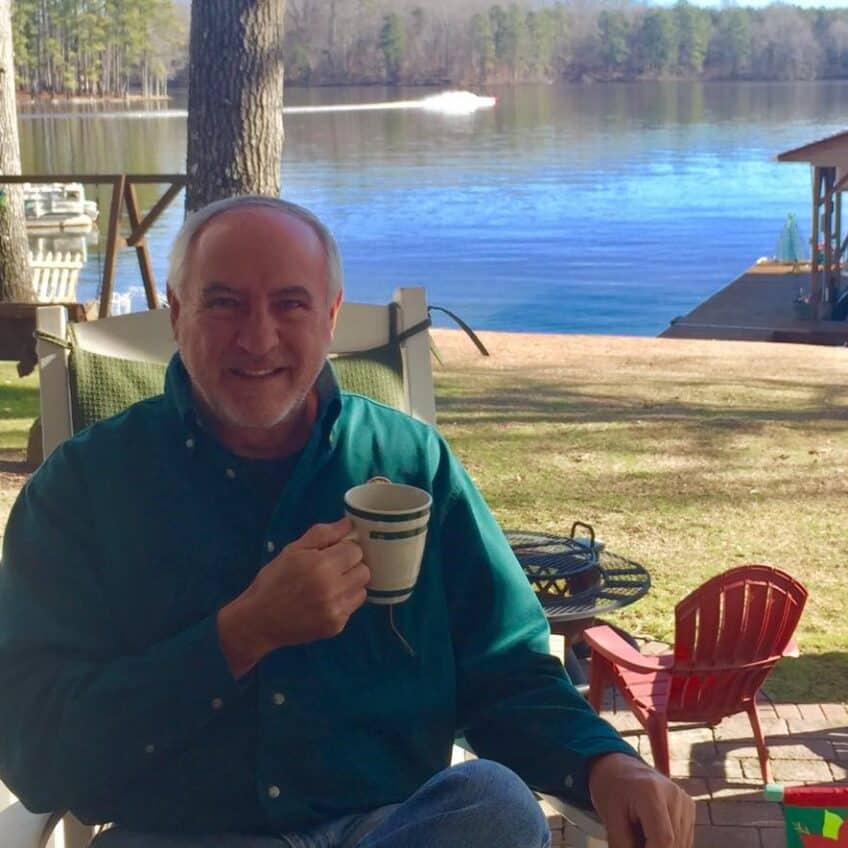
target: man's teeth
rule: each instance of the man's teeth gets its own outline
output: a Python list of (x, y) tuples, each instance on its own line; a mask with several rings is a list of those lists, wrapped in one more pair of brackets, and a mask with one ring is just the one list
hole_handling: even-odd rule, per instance
[(237, 369), (236, 373), (251, 377), (262, 377), (274, 374), (279, 369), (273, 368), (269, 369), (256, 370), (242, 369)]

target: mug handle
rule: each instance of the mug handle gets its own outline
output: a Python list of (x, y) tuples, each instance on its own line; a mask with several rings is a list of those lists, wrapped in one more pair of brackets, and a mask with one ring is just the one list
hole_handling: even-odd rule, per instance
[[(340, 541), (348, 541), (359, 542), (359, 539), (355, 527), (345, 535)], [(372, 483), (391, 483), (392, 481), (387, 477), (378, 475), (367, 480), (365, 484)]]

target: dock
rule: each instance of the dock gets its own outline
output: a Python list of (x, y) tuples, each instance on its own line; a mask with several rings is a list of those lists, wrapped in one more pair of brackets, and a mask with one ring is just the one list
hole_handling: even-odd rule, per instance
[(672, 338), (768, 341), (829, 345), (848, 345), (848, 322), (804, 318), (799, 310), (804, 308), (795, 302), (800, 292), (809, 292), (811, 288), (811, 273), (808, 265), (794, 266), (790, 264), (764, 263), (754, 265), (732, 282), (686, 315), (673, 320), (668, 328), (661, 333), (659, 337)]

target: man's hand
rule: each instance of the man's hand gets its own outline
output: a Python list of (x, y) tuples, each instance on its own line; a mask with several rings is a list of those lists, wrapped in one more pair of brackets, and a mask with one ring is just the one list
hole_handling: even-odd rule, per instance
[(691, 848), (694, 836), (695, 803), (687, 794), (668, 779), (638, 759), (621, 753), (611, 753), (600, 757), (592, 764), (589, 777), (589, 789), (593, 804), (607, 831), (609, 848)]
[(364, 603), (370, 572), (363, 562), (361, 548), (354, 542), (343, 538), (353, 528), (348, 518), (333, 523), (314, 525), (301, 537), (284, 548), (279, 555), (264, 566), (246, 591), (218, 612), (219, 637), (223, 653), (234, 676), (241, 677), (265, 655), (278, 647), (306, 643), (334, 636), (342, 631), (353, 612)]

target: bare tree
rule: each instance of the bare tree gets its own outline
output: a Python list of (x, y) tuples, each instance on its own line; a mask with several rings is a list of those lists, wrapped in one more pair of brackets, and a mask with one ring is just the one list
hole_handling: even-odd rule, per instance
[(283, 67), (282, 44), (285, 0), (195, 0), (192, 4), (189, 57), (189, 82), (186, 208), (190, 212), (209, 202), (229, 196), (252, 193), (280, 196), (280, 171), (283, 143)]
[[(0, 207), (0, 301), (28, 302), (34, 300), (27, 255), (27, 246), (22, 191), (19, 186), (1, 186)], [(0, 0), (0, 174), (21, 174), (20, 148), (17, 123), (11, 17), (11, 0)]]

